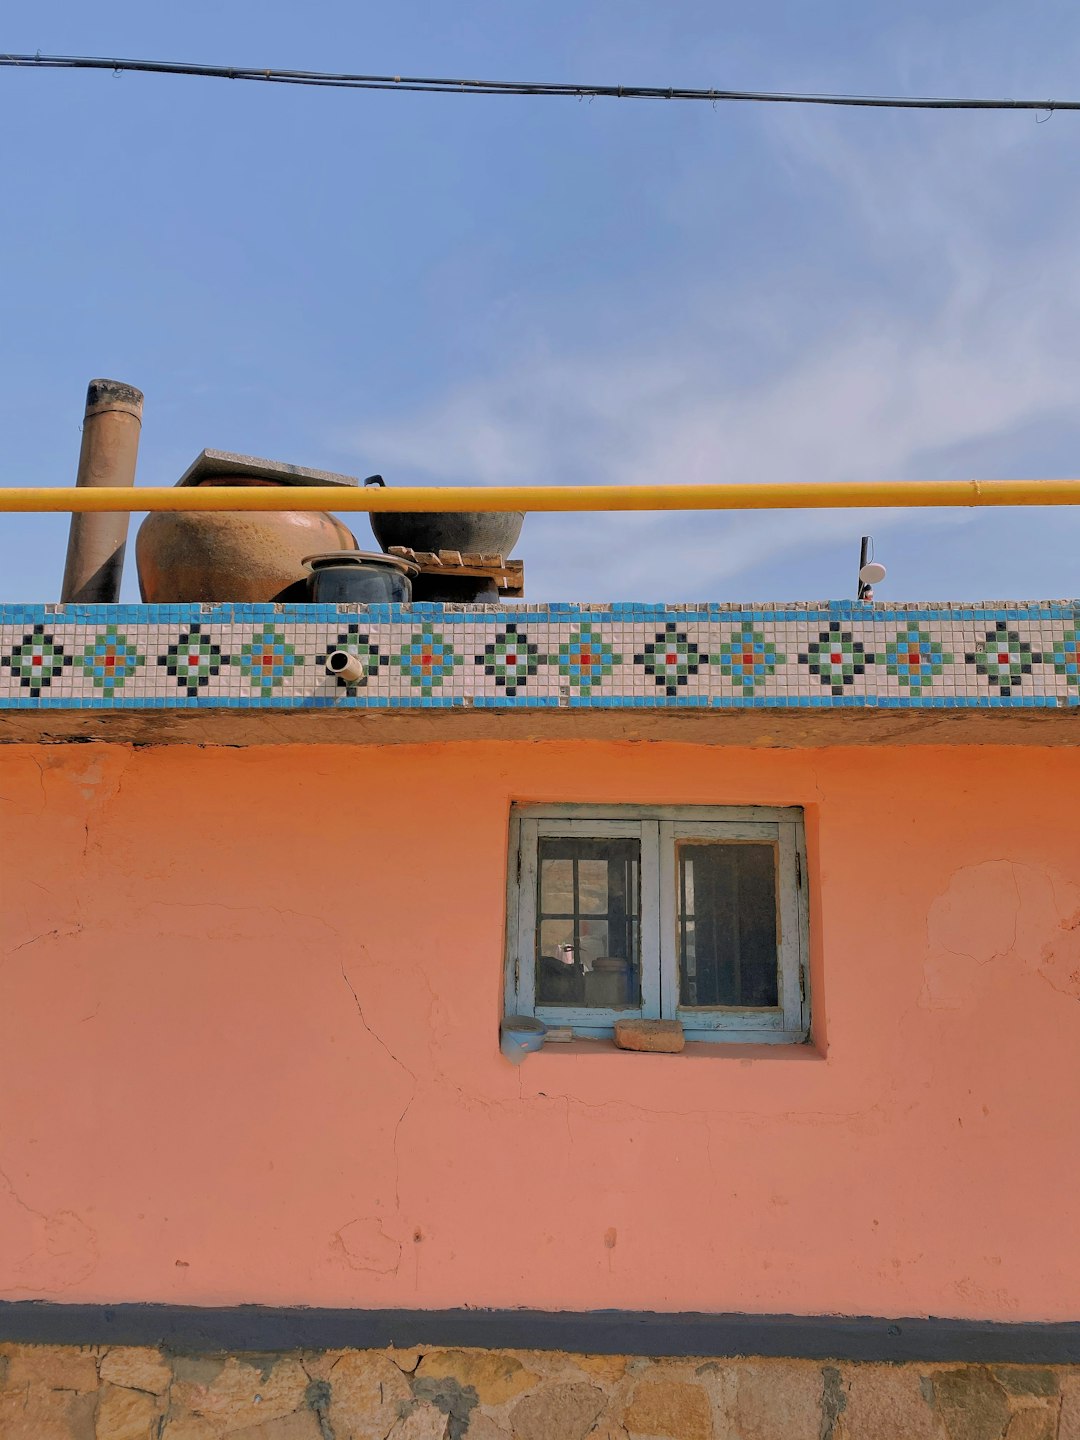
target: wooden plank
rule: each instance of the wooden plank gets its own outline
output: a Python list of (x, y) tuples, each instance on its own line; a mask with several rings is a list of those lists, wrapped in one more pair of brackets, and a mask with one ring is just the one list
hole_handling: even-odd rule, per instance
[(466, 577), (489, 578), (497, 581), (504, 580), (510, 583), (519, 585), (523, 583), (523, 572), (519, 569), (472, 566), (454, 566), (430, 565), (422, 562), (422, 557), (417, 556), (416, 562), (422, 572), (438, 571), (440, 573), (451, 573), (458, 576)]
[(406, 546), (389, 547), (388, 553), (416, 565), (421, 573), (441, 572), (452, 570), (461, 578), (493, 579), (506, 598), (524, 598), (524, 561), (516, 559), (506, 560), (502, 555), (487, 555), (474, 552), (464, 553), (448, 550), (433, 552), (416, 551)]

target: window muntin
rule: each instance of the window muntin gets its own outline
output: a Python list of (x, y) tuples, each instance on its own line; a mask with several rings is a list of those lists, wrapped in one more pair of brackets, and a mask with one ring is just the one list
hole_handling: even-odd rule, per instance
[[(805, 1040), (810, 1023), (806, 991), (807, 925), (802, 879), (803, 833), (801, 811), (758, 807), (635, 807), (533, 806), (513, 809), (506, 1012), (528, 1013), (586, 1036), (609, 1036), (618, 1017), (680, 1018), (689, 1039), (786, 1042)], [(633, 869), (637, 871), (638, 899), (633, 905)]]

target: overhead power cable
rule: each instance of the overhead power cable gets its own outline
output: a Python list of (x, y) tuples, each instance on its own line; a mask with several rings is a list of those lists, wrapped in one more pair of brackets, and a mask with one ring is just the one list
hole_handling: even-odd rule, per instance
[(703, 102), (740, 102), (918, 110), (1051, 111), (1080, 111), (1080, 100), (895, 96), (761, 91), (708, 88), (477, 80), (457, 78), (353, 74), (250, 67), (196, 64), (184, 62), (35, 54), (0, 54), (0, 68), (70, 69), (163, 74), (338, 89), (539, 97), (689, 100)]

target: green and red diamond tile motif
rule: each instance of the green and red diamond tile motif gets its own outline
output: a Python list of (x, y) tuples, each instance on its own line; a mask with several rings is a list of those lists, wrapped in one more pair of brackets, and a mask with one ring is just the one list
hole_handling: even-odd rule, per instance
[(252, 687), (267, 695), (282, 687), (284, 683), (304, 663), (304, 657), (289, 640), (281, 627), (273, 623), (267, 623), (258, 629), (247, 642), (241, 645), (235, 662)]
[(880, 658), (886, 668), (886, 674), (895, 678), (898, 684), (915, 697), (930, 690), (946, 669), (954, 663), (953, 654), (945, 652), (941, 643), (924, 627), (913, 622), (900, 630), (887, 642)]
[(751, 625), (744, 624), (729, 633), (719, 646), (716, 654), (712, 656), (712, 663), (718, 667), (720, 676), (742, 691), (745, 696), (753, 695), (765, 681), (775, 675), (778, 668), (786, 663), (786, 655), (778, 651), (774, 642), (766, 638), (763, 631)]
[(390, 662), (399, 667), (405, 679), (425, 697), (430, 697), (436, 689), (441, 689), (454, 674), (455, 668), (463, 665), (463, 658), (441, 632), (429, 623), (424, 623), (414, 631), (397, 653), (390, 656)]
[(821, 631), (816, 640), (808, 644), (805, 651), (798, 655), (798, 664), (805, 665), (812, 674), (838, 698), (854, 685), (856, 678), (865, 674), (866, 666), (874, 662), (875, 657), (853, 633), (839, 622), (830, 622), (828, 629)]
[(984, 639), (974, 650), (965, 654), (965, 663), (975, 667), (976, 673), (986, 677), (988, 684), (996, 689), (1001, 696), (1007, 697), (1024, 684), (1027, 677), (1031, 676), (1034, 665), (1042, 663), (1042, 655), (1014, 629), (1002, 621), (987, 631)]
[(616, 652), (598, 624), (584, 623), (573, 630), (569, 638), (559, 644), (554, 660), (560, 674), (569, 685), (583, 695), (589, 695), (606, 680), (612, 677), (616, 666), (622, 664), (622, 655)]
[(189, 698), (196, 698), (221, 671), (222, 667), (231, 663), (231, 657), (225, 655), (201, 624), (195, 623), (181, 631), (174, 642), (169, 645), (163, 654), (158, 654), (157, 661)]
[[(0, 706), (5, 708), (156, 705), (391, 706), (609, 704), (613, 706), (893, 706), (1080, 705), (1080, 603), (1046, 602), (1025, 607), (949, 606), (619, 606), (377, 607), (313, 607), (271, 606), (0, 606)], [(346, 686), (325, 673), (326, 658), (333, 649), (346, 649), (361, 661), (362, 677)]]
[(73, 658), (52, 634), (47, 632), (43, 624), (37, 624), (5, 653), (0, 653), (0, 664), (14, 676), (20, 688), (30, 696), (36, 698), (73, 664)]
[(364, 670), (362, 678), (354, 682), (340, 685), (342, 692), (353, 696), (390, 663), (390, 657), (372, 639), (368, 630), (355, 623), (339, 631), (335, 639), (316, 655), (316, 664), (321, 670), (325, 665), (331, 651), (344, 650), (358, 659)]
[(517, 696), (539, 672), (540, 666), (547, 662), (547, 657), (540, 654), (539, 647), (530, 638), (527, 630), (512, 623), (497, 630), (493, 638), (485, 644), (482, 651), (474, 656), (474, 664), (483, 667), (484, 674), (492, 678), (496, 687), (512, 698)]
[(145, 662), (145, 658), (127, 636), (114, 626), (107, 626), (104, 630), (96, 634), (76, 658), (76, 662), (83, 670), (95, 688), (107, 698), (112, 698)]
[(658, 687), (662, 688), (667, 696), (676, 696), (710, 661), (710, 657), (674, 623), (669, 623), (634, 656), (634, 663), (644, 668)]

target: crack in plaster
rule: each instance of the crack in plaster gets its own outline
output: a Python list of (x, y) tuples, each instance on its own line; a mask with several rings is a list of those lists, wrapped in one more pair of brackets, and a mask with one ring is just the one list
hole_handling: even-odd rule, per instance
[[(87, 1253), (82, 1268), (77, 1268), (68, 1279), (60, 1283), (47, 1284), (40, 1278), (34, 1283), (26, 1283), (12, 1278), (7, 1288), (34, 1294), (58, 1294), (70, 1289), (87, 1278), (96, 1267), (98, 1261), (96, 1232), (75, 1212), (68, 1210), (44, 1211), (29, 1204), (18, 1191), (7, 1172), (0, 1168), (0, 1184), (18, 1207), (44, 1226), (43, 1244), (33, 1246), (28, 1253), (16, 1262), (13, 1275), (22, 1272), (44, 1252), (49, 1258), (62, 1260), (78, 1254), (81, 1247)], [(58, 1248), (58, 1240), (62, 1239), (65, 1222), (73, 1222), (84, 1242), (82, 1246), (75, 1245), (67, 1249)]]
[[(940, 941), (937, 946), (947, 953), (970, 961), (981, 968), (1006, 957), (1015, 950), (1018, 932), (1019, 918), (1023, 906), (1023, 902), (1016, 873), (1018, 863), (1007, 860), (999, 859), (983, 863), (1008, 865), (1016, 901), (1012, 916), (1012, 933), (1008, 944), (1001, 949), (995, 951), (982, 960), (970, 952), (953, 948)], [(927, 919), (927, 939), (928, 949), (933, 943), (929, 937), (930, 915), (928, 910)], [(964, 870), (982, 868), (972, 865), (954, 873), (953, 880)], [(941, 894), (947, 894), (948, 887)]]
[[(368, 1022), (357, 991), (346, 970), (343, 960), (340, 964), (341, 975), (353, 998), (360, 1021), (367, 1034), (375, 1041), (388, 1057), (411, 1081), (412, 1089), (407, 1101), (396, 1120), (392, 1138), (392, 1150), (394, 1166), (394, 1205), (399, 1217), (401, 1212), (400, 1179), (401, 1168), (399, 1142), (401, 1128), (419, 1092), (419, 1081), (417, 1075), (389, 1047), (378, 1032)], [(398, 1262), (393, 1268), (396, 1274), (401, 1258), (399, 1241), (398, 1245)], [(341, 1239), (340, 1230), (335, 1237)]]
[(81, 922), (77, 922), (69, 927), (57, 926), (32, 936), (9, 949), (3, 952), (6, 959), (33, 945), (52, 938), (69, 938), (81, 933), (84, 927)]
[[(366, 1271), (373, 1274), (397, 1275), (402, 1261), (402, 1244), (384, 1229), (381, 1218), (375, 1214), (356, 1217), (349, 1221), (333, 1234), (331, 1248), (340, 1254), (350, 1269)], [(374, 1229), (374, 1239), (383, 1244), (394, 1254), (393, 1260), (383, 1264), (374, 1253), (369, 1240), (363, 1238), (353, 1241), (345, 1234), (354, 1227), (361, 1227), (368, 1223)]]
[(34, 755), (28, 755), (27, 757), (37, 770), (42, 799), (41, 812), (42, 814), (47, 807), (48, 801), (44, 777), (44, 766)]
[(819, 770), (817, 765), (811, 765), (810, 770), (811, 783), (818, 802), (819, 807), (824, 807), (825, 801), (825, 794), (820, 779)]

